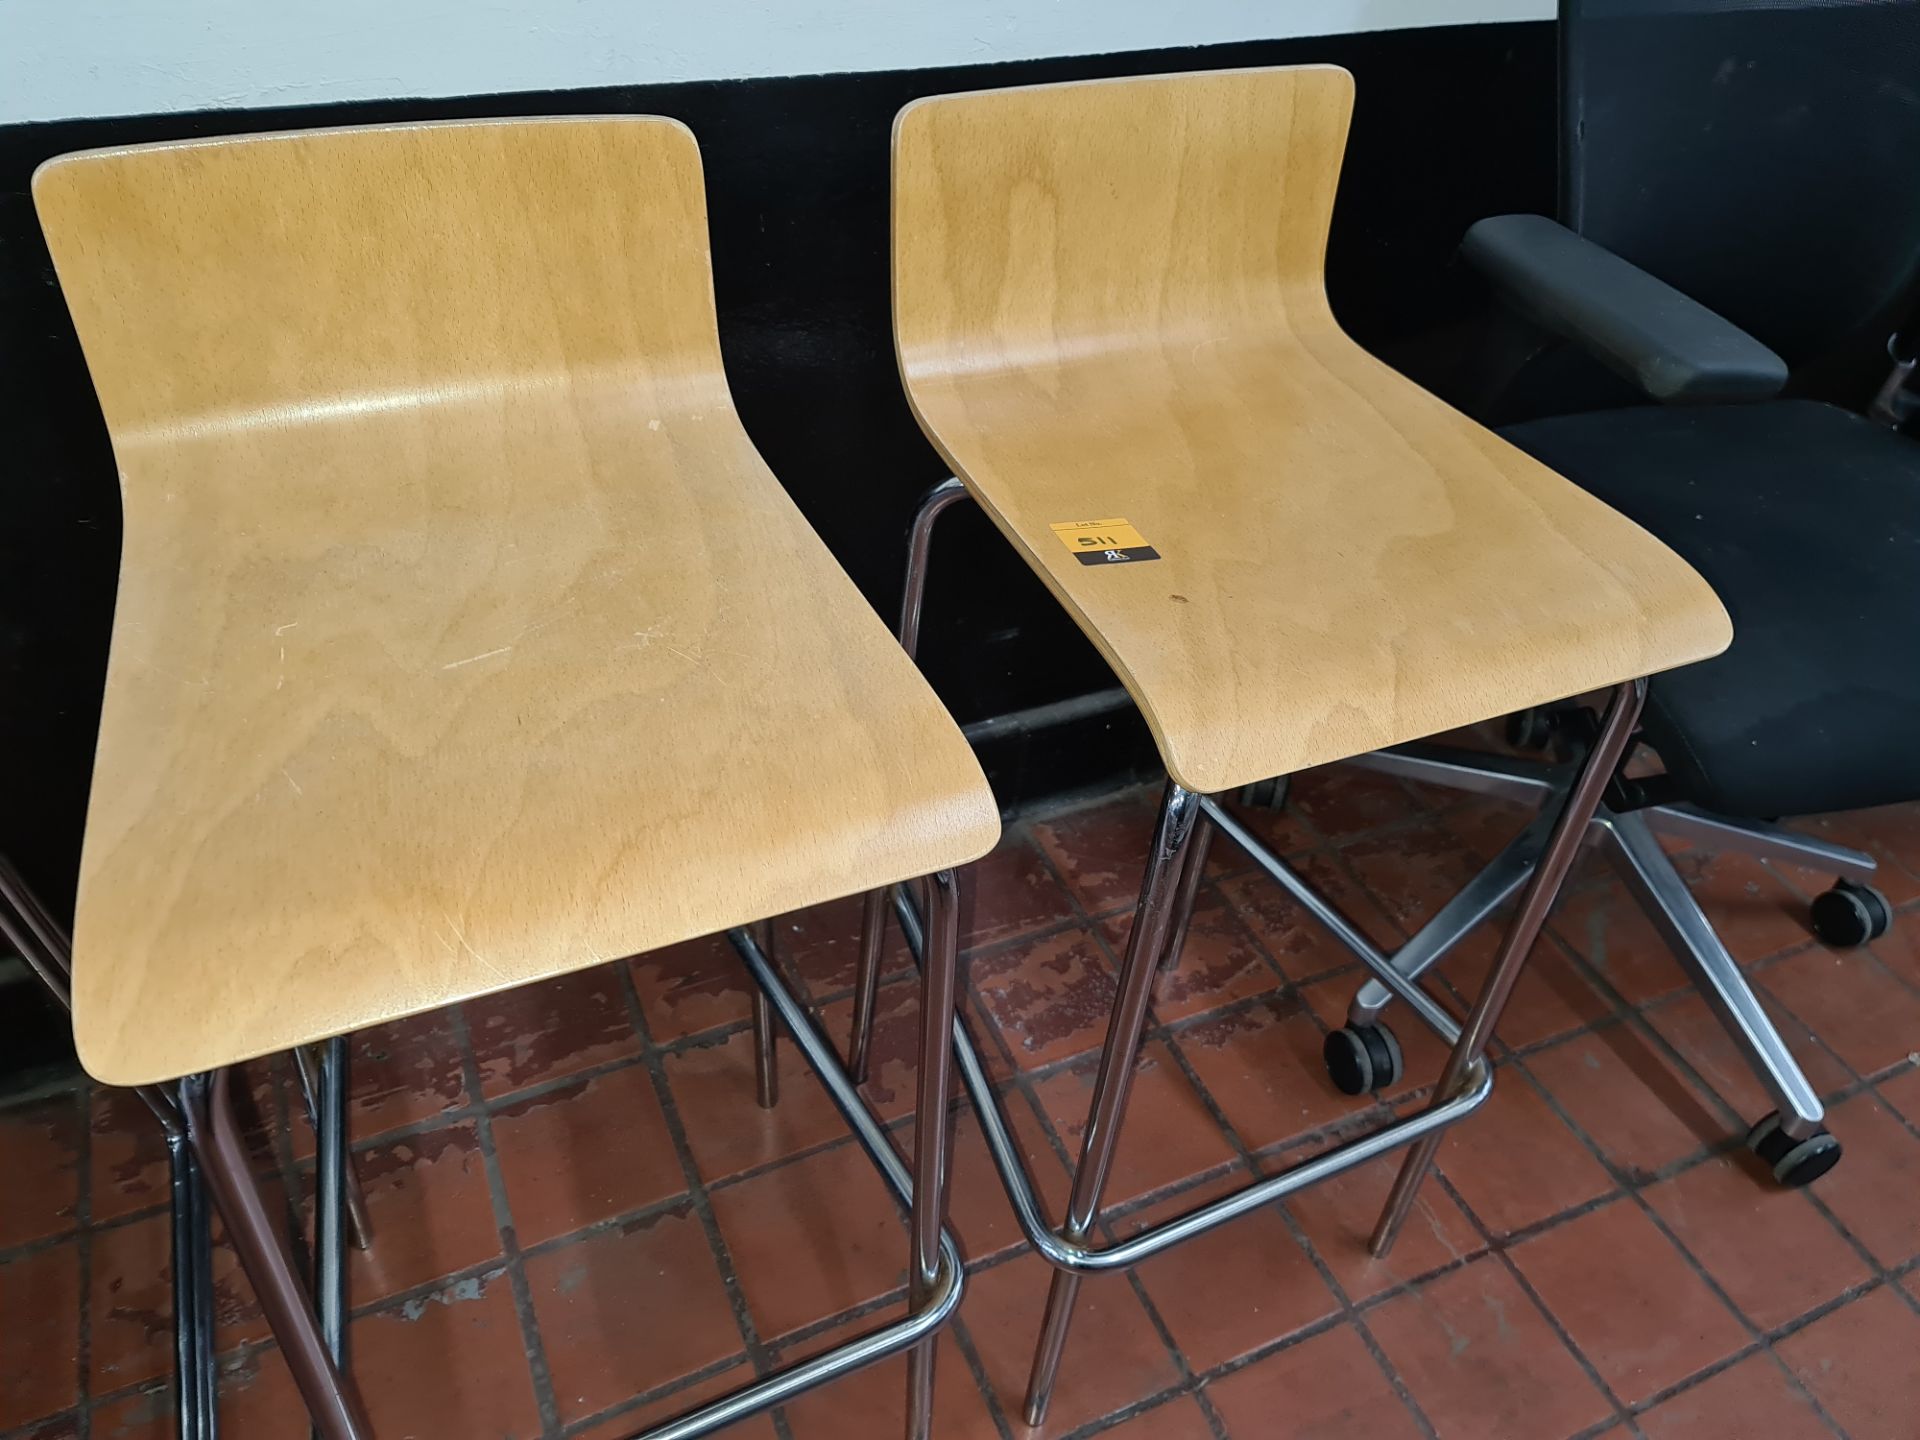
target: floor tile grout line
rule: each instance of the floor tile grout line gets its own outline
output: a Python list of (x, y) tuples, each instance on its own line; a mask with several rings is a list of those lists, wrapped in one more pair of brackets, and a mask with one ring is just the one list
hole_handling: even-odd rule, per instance
[[(1284, 1201), (1275, 1201), (1272, 1207), (1336, 1301), (1336, 1314), (1351, 1325), (1398, 1398), (1428, 1440), (1439, 1440), (1433, 1423), (1368, 1326), (1351, 1296)], [(1268, 1172), (1235, 1129), (1180, 1047), (1172, 1046), (1174, 1060), (1256, 1181)], [(1376, 1104), (1368, 1110), (1383, 1108)], [(1211, 1403), (1205, 1407), (1213, 1414)]]
[[(1196, 1393), (1186, 1386), (1171, 1386), (1159, 1390), (1099, 1417), (1085, 1421), (1060, 1435), (1059, 1440), (1086, 1440), (1114, 1429), (1142, 1415)], [(1026, 1430), (1024, 1434), (1031, 1435), (1032, 1430)]]
[[(1905, 1056), (1872, 1071), (1863, 1071), (1846, 1059), (1770, 987), (1765, 993), (1795, 1025), (1804, 1029), (1809, 1039), (1818, 1045), (1859, 1087), (1872, 1088), (1879, 1082), (1920, 1066), (1919, 1051), (1911, 1051)], [(1825, 948), (1815, 941), (1790, 952), (1783, 953), (1755, 963), (1749, 978), (1757, 985), (1764, 985), (1764, 972), (1800, 955)], [(1851, 951), (1828, 951), (1837, 957), (1869, 960), (1896, 980), (1884, 963), (1857, 948)], [(1887, 1109), (1912, 1133), (1920, 1138), (1920, 1129), (1907, 1120), (1896, 1108), (1888, 1105)]]
[[(1914, 1138), (1920, 1139), (1920, 1121), (1909, 1117), (1897, 1106), (1887, 1099), (1880, 1091), (1881, 1086), (1891, 1080), (1901, 1078), (1920, 1070), (1920, 1060), (1910, 1056), (1905, 1060), (1876, 1073), (1866, 1081), (1866, 1092), (1871, 1094), (1877, 1104), (1883, 1109)], [(1916, 1107), (1916, 1113), (1920, 1115), (1920, 1107)]]
[(76, 1063), (12, 1088), (0, 1092), (0, 1120), (12, 1112), (55, 1101), (62, 1095), (77, 1091), (87, 1095), (93, 1091), (94, 1083)]
[(964, 1317), (957, 1314), (950, 1327), (956, 1346), (960, 1350), (975, 1389), (982, 1398), (1000, 1440), (1015, 1440), (1013, 1428), (995, 1393), (983, 1361)]
[(752, 1372), (752, 1359), (742, 1350), (720, 1360), (711, 1362), (681, 1377), (620, 1400), (601, 1410), (566, 1423), (560, 1434), (569, 1437), (600, 1427), (623, 1416), (691, 1391), (708, 1381), (736, 1369)]
[[(1837, 1426), (1795, 1374), (1773, 1352), (1770, 1334), (1756, 1326), (1709, 1270), (1651, 1204), (1642, 1192), (1646, 1189), (1612, 1162), (1594, 1139), (1572, 1118), (1545, 1084), (1521, 1063), (1515, 1067), (1566, 1127), (1573, 1133), (1621, 1190), (1619, 1195), (1608, 1197), (1606, 1205), (1624, 1195), (1676, 1249), (1692, 1272), (1749, 1336), (1749, 1342), (1768, 1355), (1792, 1389), (1840, 1434)], [(1679, 1393), (1705, 1377), (1700, 1371), (1677, 1382), (1672, 1393)], [(1636, 1414), (1652, 1409), (1652, 1400), (1627, 1407)], [(1536, 1295), (1536, 1302), (1549, 1314), (1558, 1330), (1561, 1326), (1549, 1307)], [(1564, 1336), (1572, 1346), (1571, 1336)]]
[[(1647, 1012), (1648, 1008), (1662, 1008), (1684, 997), (1700, 998), (1699, 988), (1686, 974), (1677, 956), (1671, 957), (1684, 982), (1677, 990), (1635, 1006), (1569, 942), (1549, 925), (1546, 930), (1561, 952), (1612, 1007), (1613, 1013), (1580, 1033), (1599, 1034), (1616, 1023), (1625, 1026), (1658, 1053), (1702, 1095), (1712, 1101), (1731, 1130), (1743, 1133), (1747, 1123), (1737, 1110), (1653, 1023)], [(1526, 1059), (1543, 1052), (1545, 1047), (1526, 1047), (1512, 1053), (1515, 1058)], [(1571, 1035), (1555, 1040), (1554, 1045), (1572, 1042), (1578, 1036)]]
[[(1402, 1374), (1366, 1321), (1365, 1311), (1389, 1296), (1411, 1291), (1443, 1271), (1438, 1271), (1400, 1286), (1393, 1286), (1357, 1304), (1288, 1206), (1279, 1207), (1284, 1222), (1340, 1305), (1340, 1315), (1352, 1328), (1403, 1407), (1427, 1440), (1438, 1440), (1437, 1429), (1419, 1401), (1411, 1385)], [(1463, 1268), (1470, 1260), (1456, 1257), (1456, 1264), (1445, 1269)]]
[[(709, 1193), (722, 1192), (790, 1165), (856, 1144), (851, 1134), (842, 1134), (755, 1165), (704, 1180)], [(685, 1191), (669, 1196), (524, 1247), (528, 1256), (551, 1250), (619, 1224), (670, 1210), (684, 1204)], [(1169, 1183), (1103, 1209), (1103, 1215), (1118, 1219), (1172, 1198), (1191, 1183), (1211, 1180), (1235, 1162), (1228, 1157), (1207, 1170)], [(1005, 1094), (1020, 1093), (1033, 1108), (1035, 1121), (1042, 1121), (1046, 1113), (1033, 1092), (1033, 1082), (1052, 1077), (1074, 1067), (1088, 1068), (1096, 1052), (1084, 1052), (1042, 1072), (1016, 1072), (996, 1086)], [(1338, 1138), (1369, 1116), (1366, 1110), (1285, 1139), (1277, 1144), (1296, 1147), (1329, 1138)], [(1070, 1169), (1072, 1156), (1058, 1136), (1050, 1136), (1057, 1160)], [(900, 1133), (912, 1125), (910, 1113), (882, 1123), (889, 1132)], [(535, 1092), (532, 1088), (496, 1102), (500, 1108), (511, 1108)]]
[[(1920, 1069), (1911, 1051), (1907, 1058), (1864, 1075), (1822, 1038), (1818, 1031), (1808, 1023), (1771, 988), (1764, 993), (1853, 1079), (1842, 1101), (1834, 1102), (1823, 1096), (1823, 1102), (1836, 1104), (1866, 1095), (1914, 1139), (1920, 1140), (1920, 1129), (1896, 1107), (1888, 1103), (1877, 1088), (1882, 1081)], [(1866, 1244), (1832, 1210), (1825, 1200), (1810, 1188), (1807, 1193), (1811, 1203), (1878, 1277), (1889, 1280), (1889, 1271)], [(1893, 1286), (1896, 1296), (1919, 1314), (1920, 1304), (1898, 1284)], [(1790, 957), (1784, 953), (1756, 965), (1756, 982), (1761, 964), (1768, 968)], [(1891, 974), (1884, 963), (1869, 955), (1881, 971)], [(1817, 947), (1816, 942), (1791, 953), (1796, 955)]]
[[(584, 1086), (619, 1071), (644, 1067), (644, 1057), (637, 1055), (513, 1092), (494, 1101), (451, 1108), (429, 1118), (379, 1132), (352, 1145), (356, 1155), (474, 1122), (484, 1113), (496, 1119), (524, 1102), (542, 1099), (577, 1082)], [(849, 1133), (707, 1182), (709, 1189), (727, 1188), (796, 1161), (855, 1142)], [(0, 1266), (76, 1241), (81, 1231), (77, 1227), (53, 1236), (43, 1237), (0, 1251)], [(160, 1200), (87, 1228), (94, 1235), (139, 1224), (169, 1212), (168, 1203)], [(312, 1157), (292, 1162), (299, 1177), (310, 1177), (315, 1163)], [(885, 1129), (895, 1130), (909, 1123), (910, 1115), (884, 1122)]]
[(1614, 1415), (1610, 1420), (1587, 1427), (1588, 1431), (1600, 1433), (1618, 1422), (1638, 1437), (1641, 1433), (1632, 1410), (1574, 1339), (1559, 1317), (1546, 1302), (1504, 1247), (1495, 1247), (1492, 1253), (1511, 1279), (1547, 1321), (1550, 1328), (1590, 1382), (1597, 1387), (1602, 1398), (1613, 1407)]
[[(772, 1159), (758, 1162), (722, 1175), (701, 1178), (709, 1195), (722, 1193), (759, 1179), (789, 1166), (858, 1144), (857, 1138), (849, 1132), (798, 1147)], [(912, 1116), (908, 1114), (890, 1121), (881, 1121), (881, 1128), (891, 1135), (910, 1124)], [(750, 1094), (748, 1103), (754, 1102)]]
[[(558, 1400), (533, 1299), (492, 1128), (492, 1114), (484, 1105), (476, 1106), (475, 1132), (508, 1284), (521, 1336), (526, 1364), (543, 1436), (552, 1437), (559, 1433)], [(480, 1067), (463, 1006), (453, 1006), (452, 1023), (464, 1081), (471, 1097), (482, 1096)]]
[[(497, 1256), (349, 1309), (348, 1322), (389, 1314), (455, 1291), (468, 1282), (496, 1279), (508, 1273), (504, 1257)], [(231, 1374), (264, 1355), (280, 1351), (280, 1346), (269, 1332), (260, 1338), (239, 1340), (218, 1353), (216, 1357), (221, 1374)], [(170, 1372), (127, 1383), (92, 1398), (91, 1405), (94, 1410), (123, 1402), (134, 1396), (156, 1394), (171, 1387)]]
[[(1204, 1386), (1340, 1326), (1348, 1317), (1336, 1309), (1314, 1322), (1198, 1374), (1197, 1385)], [(468, 1280), (505, 1274), (505, 1258), (496, 1257), (356, 1308), (353, 1318), (393, 1311)], [(610, 1417), (691, 1387), (698, 1380), (746, 1363), (744, 1351), (623, 1400), (605, 1410), (568, 1423), (568, 1433), (590, 1427)], [(898, 1288), (789, 1333), (779, 1339), (778, 1348), (789, 1348), (812, 1337), (864, 1317), (904, 1299), (904, 1287)], [(1357, 1313), (1371, 1312), (1389, 1301), (1462, 1269), (1491, 1252), (1484, 1249), (1450, 1260), (1435, 1269), (1386, 1288), (1354, 1304)], [(278, 1348), (270, 1338), (237, 1344), (222, 1357), (229, 1369), (249, 1357)], [(1025, 1251), (1010, 1250), (969, 1265), (970, 1276), (1027, 1258)], [(1791, 1333), (1879, 1284), (1870, 1281), (1831, 1304), (1785, 1327)], [(99, 1397), (102, 1403), (113, 1403), (163, 1385), (164, 1381), (140, 1381)], [(1131, 1416), (1131, 1408), (1102, 1418), (1101, 1425)], [(1184, 1392), (1178, 1388), (1149, 1397), (1158, 1403)], [(10, 1433), (0, 1440), (19, 1440)], [(1920, 1274), (1920, 1263), (1910, 1267)]]
[[(765, 1375), (774, 1364), (772, 1348), (760, 1338), (731, 1254), (688, 1139), (688, 1132), (669, 1081), (660, 1049), (655, 1045), (628, 966), (620, 964), (618, 982), (632, 1023), (641, 1042), (643, 1057), (687, 1186), (688, 1201), (699, 1223), (718, 1272), (747, 1357), (756, 1377)], [(778, 1408), (768, 1413), (779, 1440), (793, 1440), (785, 1414)], [(741, 1102), (747, 1106), (756, 1103), (751, 1091), (743, 1088)], [(779, 1063), (778, 1032), (776, 1028), (774, 1049), (776, 1069)], [(769, 959), (784, 973), (777, 950)]]
[[(624, 1222), (652, 1218), (683, 1203), (684, 1190), (522, 1247), (523, 1256), (539, 1255)], [(1103, 1215), (1116, 1220), (1169, 1201), (1193, 1186), (1215, 1180), (1237, 1161), (1225, 1156), (1215, 1165), (1103, 1208)], [(1251, 1154), (1263, 1163), (1281, 1152), (1348, 1138), (1378, 1113), (1373, 1106), (1261, 1147)], [(857, 1143), (851, 1135), (839, 1135), (772, 1160), (704, 1182), (710, 1193), (729, 1189), (792, 1164)], [(1725, 1152), (1725, 1145), (1695, 1152), (1646, 1177), (1646, 1184), (1665, 1179)], [(121, 1228), (164, 1212), (162, 1207), (149, 1207), (95, 1229)], [(1036, 1121), (1043, 1112), (1027, 1088), (1011, 1077), (998, 1087), (1007, 1093), (1022, 1092), (1035, 1108)], [(449, 1272), (410, 1290), (431, 1291), (446, 1277), (464, 1275), (485, 1265)], [(1528, 1234), (1579, 1213), (1576, 1209), (1558, 1214), (1515, 1234)], [(884, 1123), (887, 1130), (897, 1133), (911, 1126), (911, 1114)], [(473, 1112), (449, 1112), (448, 1118), (457, 1125), (477, 1118)], [(1090, 1069), (1092, 1052), (1076, 1057), (1072, 1063)], [(70, 1234), (34, 1248), (53, 1248), (74, 1238)], [(518, 1092), (500, 1105), (510, 1109), (529, 1092)], [(385, 1297), (354, 1311), (375, 1310), (393, 1297)], [(1070, 1165), (1071, 1157), (1062, 1144), (1055, 1157)], [(421, 1122), (423, 1131), (445, 1128), (432, 1122)], [(392, 1141), (399, 1132), (385, 1132), (382, 1139)]]
[[(1765, 972), (1778, 968), (1787, 961), (1825, 948), (1816, 940), (1789, 952), (1784, 952), (1754, 964), (1750, 970), (1742, 970), (1751, 985), (1774, 1004), (1797, 1026), (1804, 1030), (1809, 1041), (1817, 1046), (1857, 1083), (1867, 1084), (1866, 1076), (1810, 1025), (1774, 990), (1766, 985)], [(1864, 957), (1879, 966), (1878, 961), (1869, 955)]]
[[(1920, 984), (1910, 981), (1873, 953), (1871, 948), (1873, 941), (1833, 953), (1864, 957), (1872, 960), (1885, 975), (1915, 998), (1920, 998)], [(1758, 861), (1775, 879), (1805, 906), (1810, 907), (1814, 898), (1783, 871), (1775, 868), (1771, 862), (1763, 858)], [(1893, 922), (1902, 911), (1903, 907), (1893, 906), (1888, 902), (1891, 912), (1887, 933), (1891, 932)], [(1767, 963), (1774, 959), (1785, 958), (1783, 954), (1755, 963)], [(1909, 902), (1909, 908), (1920, 909), (1920, 903)], [(1811, 945), (1820, 946), (1817, 936)]]
[[(348, 1313), (351, 1321), (404, 1311), (424, 1301), (453, 1292), (474, 1281), (492, 1281), (508, 1274), (507, 1258), (499, 1255), (355, 1307)], [(822, 1335), (903, 1304), (908, 1293), (903, 1283), (790, 1331), (767, 1343), (770, 1352), (786, 1351)], [(617, 1402), (605, 1410), (565, 1423), (570, 1431), (689, 1387), (693, 1382), (749, 1361), (744, 1350)], [(277, 1342), (270, 1337), (238, 1342), (220, 1354), (221, 1366), (229, 1371), (244, 1365), (248, 1360), (279, 1349)], [(128, 1383), (95, 1398), (95, 1408), (166, 1388), (166, 1377), (155, 1377)], [(652, 1218), (677, 1212), (692, 1214), (685, 1194), (653, 1208)], [(970, 1275), (1022, 1258), (1022, 1254), (1007, 1252), (969, 1266)], [(548, 1243), (540, 1253), (551, 1253), (590, 1233), (585, 1231)], [(28, 1422), (35, 1429), (67, 1411)], [(12, 1440), (9, 1431), (0, 1440)]]
[(151, 1219), (155, 1214), (165, 1213), (165, 1205), (145, 1207), (132, 1215), (98, 1226), (81, 1227), (78, 1223), (55, 1234), (35, 1238), (0, 1251), (0, 1267), (23, 1261), (77, 1242), (83, 1233), (96, 1234), (134, 1221)]
[(1876, 1278), (1890, 1279), (1888, 1269), (1874, 1253), (1832, 1209), (1820, 1195), (1810, 1186), (1802, 1187), (1811, 1205), (1856, 1253)]
[[(1508, 1253), (1509, 1248), (1436, 1165), (1428, 1183), (1440, 1183), (1479, 1233), (1490, 1254), (1545, 1320), (1562, 1347), (1614, 1412), (1606, 1422), (1590, 1429), (1605, 1430), (1616, 1424), (1624, 1424), (1634, 1436), (1641, 1434), (1630, 1410), (1572, 1337), (1561, 1320), (1547, 1304)], [(1621, 1192), (1617, 1189), (1587, 1209), (1589, 1214), (1618, 1199)]]

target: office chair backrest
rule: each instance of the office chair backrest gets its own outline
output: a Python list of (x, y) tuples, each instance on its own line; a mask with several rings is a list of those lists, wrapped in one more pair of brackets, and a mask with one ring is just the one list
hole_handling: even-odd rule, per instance
[(658, 382), (720, 376), (700, 162), (693, 136), (676, 122), (652, 117), (593, 117), (299, 132), (84, 153), (49, 162), (35, 177), (34, 196), (131, 494), (130, 447), (189, 436), (345, 420), (368, 413), (604, 380)]
[(1339, 68), (1315, 66), (1284, 70), (1225, 71), (945, 96), (907, 106), (895, 124), (893, 277), (896, 342), (909, 389), (916, 375), (1088, 359), (1119, 349), (1196, 342), (1242, 330), (1261, 337), (1330, 321), (1322, 275), (1328, 229), (1352, 105), (1353, 78)]
[(1874, 347), (1902, 320), (1920, 274), (1920, 0), (1562, 0), (1563, 218), (1571, 227), (1640, 265), (1749, 330), (1800, 370), (1829, 361), (1838, 350)]

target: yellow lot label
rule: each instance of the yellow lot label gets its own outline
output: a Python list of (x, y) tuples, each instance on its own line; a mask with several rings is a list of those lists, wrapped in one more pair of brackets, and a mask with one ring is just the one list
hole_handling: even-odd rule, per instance
[(1120, 551), (1147, 546), (1149, 542), (1124, 518), (1052, 523), (1050, 529), (1071, 552), (1082, 553), (1112, 550)]

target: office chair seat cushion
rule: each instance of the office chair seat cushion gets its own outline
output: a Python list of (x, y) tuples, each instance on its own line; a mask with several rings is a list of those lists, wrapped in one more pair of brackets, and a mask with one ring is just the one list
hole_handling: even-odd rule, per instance
[(1601, 411), (1531, 422), (1506, 429), (1507, 438), (1651, 531), (1692, 564), (1717, 592), (1734, 620), (1733, 646), (1720, 657), (1661, 675), (1652, 682), (1645, 731), (1690, 801), (1727, 816), (1769, 817), (1864, 807), (1920, 798), (1920, 443), (1829, 405), (1791, 400), (1746, 405)]

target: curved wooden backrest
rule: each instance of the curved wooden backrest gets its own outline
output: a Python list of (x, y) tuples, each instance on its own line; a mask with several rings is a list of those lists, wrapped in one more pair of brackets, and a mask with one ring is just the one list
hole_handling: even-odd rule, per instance
[(893, 287), (898, 358), (908, 397), (925, 433), (1130, 689), (1179, 783), (1209, 792), (1398, 743), (1716, 654), (1730, 638), (1726, 615), (1702, 580), (1652, 536), (1364, 352), (1339, 330), (1324, 293), (1323, 260), (1354, 90), (1345, 71), (1311, 66), (1128, 78), (930, 97), (903, 110), (894, 133)]
[(894, 273), (896, 343), (907, 380), (1053, 356), (1070, 360), (1111, 350), (1270, 332), (1279, 314), (1292, 326), (1330, 319), (1322, 276), (1328, 230), (1353, 101), (1353, 78), (1337, 66), (1173, 75), (936, 97), (905, 108), (895, 124)]
[(572, 379), (636, 380), (720, 374), (699, 151), (684, 125), (656, 117), (591, 117), (293, 132), (86, 153), (49, 162), (35, 177), (34, 195), (116, 447), (175, 432), (300, 422)]
[(97, 1079), (141, 1084), (219, 1066), (965, 863), (991, 848), (1000, 828), (991, 793), (960, 731), (767, 468), (732, 407), (718, 350), (698, 149), (685, 127), (656, 117), (603, 117), (311, 132), (77, 154), (42, 167), (35, 198), (108, 420), (123, 481), (125, 544), (74, 926), (74, 1017), (80, 1056)]

